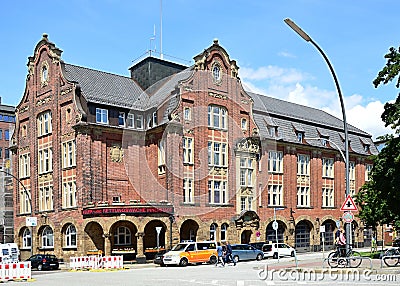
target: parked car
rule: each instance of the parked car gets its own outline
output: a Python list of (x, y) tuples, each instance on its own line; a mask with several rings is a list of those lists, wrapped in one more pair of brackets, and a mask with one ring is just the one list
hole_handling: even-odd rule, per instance
[(266, 244), (264, 245), (262, 250), (264, 254), (264, 257), (268, 258), (271, 257), (275, 259), (277, 259), (279, 253), (279, 257), (285, 256), (289, 256), (294, 257), (296, 252), (294, 248), (284, 243), (280, 243), (276, 244), (277, 243)]
[(268, 244), (268, 242), (252, 242), (254, 243), (249, 243), (250, 245), (257, 249), (262, 250), (262, 247), (266, 244)]
[(232, 244), (232, 256), (233, 258), (236, 262), (244, 260), (262, 260), (264, 257), (264, 253), (260, 250), (248, 244)]
[(36, 254), (25, 260), (31, 262), (31, 268), (35, 268), (39, 270), (39, 271), (44, 270), (51, 270), (49, 269), (55, 270), (59, 269), (59, 262), (58, 258), (54, 255), (48, 254)]
[(158, 252), (157, 252), (154, 257), (153, 263), (156, 264), (160, 265), (161, 266), (165, 266), (164, 262), (163, 261), (164, 256), (166, 252), (167, 251), (163, 250)]
[(202, 263), (206, 262), (212, 264), (216, 264), (218, 255), (216, 249), (217, 247), (216, 242), (212, 241), (205, 241), (201, 242), (182, 242), (173, 247), (171, 250), (164, 254), (163, 261), (164, 265), (173, 265), (186, 266), (189, 264), (193, 264)]

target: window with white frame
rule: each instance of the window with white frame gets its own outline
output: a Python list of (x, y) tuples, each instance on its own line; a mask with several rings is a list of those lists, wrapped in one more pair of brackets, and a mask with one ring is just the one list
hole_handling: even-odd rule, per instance
[(241, 128), (242, 130), (246, 130), (247, 128), (247, 119), (246, 118), (242, 118), (241, 121)]
[(141, 114), (137, 114), (135, 115), (136, 121), (136, 128), (139, 129), (143, 129), (143, 115)]
[(276, 137), (276, 127), (274, 126), (268, 126), (268, 132), (269, 136), (274, 137), (272, 138)]
[(193, 138), (191, 137), (183, 137), (183, 163), (186, 164), (193, 164)]
[(119, 126), (125, 126), (125, 112), (119, 112), (118, 122)]
[(332, 158), (322, 158), (322, 177), (334, 178), (334, 159)]
[(68, 208), (75, 207), (77, 206), (76, 197), (76, 183), (75, 181), (71, 181), (69, 182), (64, 182), (63, 185), (63, 199), (62, 204), (63, 202), (63, 208)]
[(130, 128), (134, 128), (135, 126), (134, 127), (135, 121), (135, 117), (133, 113), (128, 113), (127, 115), (126, 124), (127, 122), (127, 127)]
[(46, 111), (38, 115), (37, 120), (37, 128), (38, 136), (41, 136), (46, 135), (52, 133), (52, 115), (51, 111)]
[(349, 164), (349, 179), (351, 180), (355, 180), (355, 163), (354, 161), (350, 161)]
[(53, 248), (54, 246), (54, 236), (52, 228), (48, 226), (47, 226), (43, 229), (42, 234), (42, 248)]
[(22, 235), (22, 248), (27, 249), (27, 248), (31, 248), (32, 244), (31, 236), (31, 232), (29, 228), (25, 228)]
[(19, 156), (19, 177), (21, 178), (25, 178), (30, 176), (30, 153), (26, 153)]
[(212, 128), (223, 129), (227, 129), (227, 111), (225, 107), (218, 106), (214, 105), (209, 105), (208, 108), (208, 126)]
[(308, 186), (298, 186), (297, 189), (297, 206), (300, 207), (309, 207), (310, 205), (310, 187)]
[(22, 214), (31, 213), (31, 198), (30, 200), (31, 194), (30, 190), (26, 189), (22, 188), (24, 189), (20, 189), (20, 213)]
[(309, 166), (310, 161), (310, 157), (309, 155), (305, 155), (299, 154), (297, 157), (297, 174), (300, 175), (304, 175), (309, 176), (310, 174), (310, 164)]
[(283, 171), (283, 152), (277, 151), (269, 151), (268, 154), (268, 170), (269, 172), (278, 173), (282, 173)]
[(65, 247), (69, 248), (73, 248), (77, 247), (77, 234), (75, 226), (73, 224), (69, 224), (65, 231)]
[(97, 123), (108, 124), (108, 111), (107, 109), (97, 108), (96, 109), (96, 121)]
[(240, 177), (239, 175), (240, 181), (240, 186), (243, 187), (252, 187), (253, 185), (253, 161), (255, 161), (251, 158), (245, 157), (241, 157), (240, 160)]
[(165, 155), (164, 140), (160, 140), (158, 143), (158, 174), (165, 174), (166, 169), (165, 162)]
[(185, 107), (184, 110), (183, 115), (184, 113), (184, 120), (189, 121), (191, 120), (191, 108), (189, 107)]
[(208, 144), (208, 164), (212, 166), (217, 166), (226, 167), (228, 163), (227, 160), (227, 145), (228, 144), (219, 142), (209, 141)]
[(216, 233), (217, 227), (215, 223), (214, 223), (210, 225), (210, 234), (209, 238), (210, 238), (209, 240), (211, 241), (215, 241), (216, 239)]
[(370, 176), (372, 169), (373, 165), (371, 164), (366, 164), (365, 169), (365, 181), (369, 181), (371, 179)]
[(72, 167), (76, 165), (76, 150), (75, 140), (70, 140), (72, 141), (64, 142), (62, 144), (62, 158), (63, 156), (62, 167), (65, 168)]
[(283, 186), (280, 184), (272, 184), (268, 186), (268, 205), (271, 206), (283, 206)]
[(131, 245), (132, 237), (131, 232), (128, 227), (123, 226), (117, 227), (114, 234), (114, 245), (118, 245), (122, 246), (127, 245)]
[(48, 148), (43, 148), (38, 151), (38, 160), (39, 160), (38, 164), (39, 170), (39, 174), (50, 172), (53, 170), (52, 167), (52, 148), (50, 147), (46, 147)]
[(304, 134), (303, 132), (298, 132), (296, 133), (297, 139), (297, 141), (301, 143), (303, 142)]
[(184, 178), (183, 181), (183, 202), (186, 203), (194, 203), (193, 183), (193, 179), (191, 178)]
[(253, 209), (253, 196), (249, 195), (242, 195), (240, 198), (240, 211), (251, 210)]
[(54, 206), (53, 205), (53, 186), (49, 185), (50, 186), (43, 186), (39, 187), (39, 211), (44, 211), (53, 210)]
[(322, 206), (325, 207), (334, 207), (334, 191), (333, 187), (323, 187), (322, 190)]
[(224, 222), (221, 226), (220, 231), (220, 240), (222, 241), (226, 241), (227, 237), (227, 233), (228, 225), (225, 223)]
[(226, 204), (227, 202), (227, 181), (223, 180), (209, 180), (208, 183), (209, 203), (212, 204)]

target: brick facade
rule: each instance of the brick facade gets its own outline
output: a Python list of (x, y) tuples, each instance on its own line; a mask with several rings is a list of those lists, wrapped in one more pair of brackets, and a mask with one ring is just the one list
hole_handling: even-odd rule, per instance
[[(327, 122), (314, 122), (282, 114), (260, 110), (262, 97), (245, 91), (238, 76), (238, 65), (217, 42), (195, 57), (195, 66), (188, 68), (165, 62), (166, 71), (158, 71), (157, 75), (168, 76), (145, 91), (137, 84), (145, 82), (134, 76), (142, 76), (142, 72), (132, 73), (133, 79), (66, 64), (61, 59), (61, 51), (44, 35), (29, 59), (25, 94), (17, 108), (16, 132), (13, 138), (14, 173), (27, 188), (14, 187), (15, 201), (14, 208), (15, 232), (24, 257), (31, 251), (31, 236), (34, 252), (53, 252), (64, 259), (97, 250), (107, 254), (125, 254), (125, 258), (142, 260), (150, 257), (157, 241), (156, 227), (161, 227), (159, 246), (167, 248), (181, 240), (229, 240), (233, 242), (264, 241), (271, 238), (271, 224), (274, 219), (274, 208), (279, 207), (275, 216), (279, 224), (279, 238), (301, 250), (315, 250), (320, 248), (320, 225), (330, 225), (330, 237), (342, 213), (339, 209), (344, 199), (345, 181), (343, 160), (336, 148), (264, 135), (267, 129), (261, 124), (275, 119), (278, 134), (285, 134), (289, 120), (313, 129), (324, 128), (338, 138), (341, 130)], [(355, 190), (365, 182), (365, 167), (370, 153), (376, 151), (369, 135), (359, 129), (352, 128), (353, 144), (366, 144), (372, 148), (365, 153), (352, 150), (350, 160), (355, 162)], [(282, 152), (283, 170), (270, 173), (269, 154), (270, 150)], [(284, 190), (279, 205), (269, 203), (269, 188), (273, 181)], [(309, 160), (309, 173), (302, 177), (298, 175), (298, 154), (306, 155)], [(333, 205), (323, 208), (321, 189), (327, 186), (333, 188)], [(323, 158), (333, 158), (334, 175), (328, 178), (322, 176)], [(298, 186), (310, 187), (305, 206), (298, 206)], [(355, 242), (362, 245), (364, 241), (362, 223), (355, 220)], [(24, 154), (30, 158), (29, 174), (20, 174), (21, 158)], [(26, 216), (36, 216), (39, 224), (31, 228), (25, 225)], [(163, 69), (163, 61), (157, 59), (157, 69)], [(290, 136), (295, 136), (295, 128), (290, 127)], [(305, 108), (292, 104), (297, 109)], [(283, 117), (286, 121), (279, 125)]]

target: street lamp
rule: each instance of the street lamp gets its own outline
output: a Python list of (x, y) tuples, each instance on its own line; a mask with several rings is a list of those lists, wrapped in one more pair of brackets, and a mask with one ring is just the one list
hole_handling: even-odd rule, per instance
[[(25, 193), (27, 196), (29, 201), (30, 207), (31, 212), (30, 213), (31, 217), (33, 217), (33, 214), (32, 201), (30, 193), (28, 192), (25, 186), (17, 177), (10, 173), (3, 170), (0, 170), (0, 172), (5, 173), (5, 174), (10, 176), (14, 178), (18, 183), (22, 185), (23, 188)], [(31, 257), (33, 254), (33, 246), (34, 242), (33, 235), (33, 224), (31, 227)]]
[[(291, 28), (301, 37), (306, 41), (314, 45), (321, 54), (326, 62), (330, 70), (332, 76), (334, 80), (339, 97), (340, 101), (342, 114), (343, 118), (345, 142), (345, 158), (344, 156), (345, 162), (345, 198), (350, 194), (349, 185), (349, 159), (348, 132), (346, 116), (344, 102), (339, 83), (332, 65), (322, 49), (313, 41), (309, 35), (304, 32), (301, 28), (294, 23), (291, 19), (288, 18), (283, 21)], [(346, 253), (351, 249), (349, 243), (351, 239), (351, 223), (346, 223)]]

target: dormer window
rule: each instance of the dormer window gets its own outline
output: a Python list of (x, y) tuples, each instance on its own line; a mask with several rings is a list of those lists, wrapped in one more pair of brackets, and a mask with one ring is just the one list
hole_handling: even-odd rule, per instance
[(276, 137), (276, 127), (274, 126), (268, 126), (268, 132), (269, 136), (274, 137)]
[(366, 152), (370, 152), (370, 145), (366, 144), (364, 146), (364, 151)]
[(298, 132), (296, 133), (297, 137), (297, 140), (298, 142), (303, 143), (304, 133), (302, 132)]

